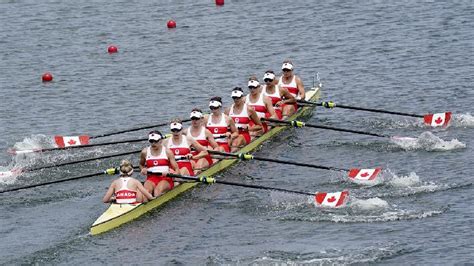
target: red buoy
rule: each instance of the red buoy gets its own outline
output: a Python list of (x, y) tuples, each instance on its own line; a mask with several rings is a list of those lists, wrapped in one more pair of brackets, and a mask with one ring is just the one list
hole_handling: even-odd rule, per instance
[(215, 4), (218, 6), (223, 6), (224, 4), (224, 0), (215, 0)]
[(167, 27), (170, 28), (176, 28), (176, 22), (173, 20), (169, 20), (167, 23)]
[(118, 52), (118, 48), (116, 46), (112, 45), (108, 47), (108, 53), (116, 53)]
[(51, 73), (49, 72), (47, 72), (43, 74), (42, 77), (42, 81), (45, 82), (51, 82), (53, 79), (53, 77)]

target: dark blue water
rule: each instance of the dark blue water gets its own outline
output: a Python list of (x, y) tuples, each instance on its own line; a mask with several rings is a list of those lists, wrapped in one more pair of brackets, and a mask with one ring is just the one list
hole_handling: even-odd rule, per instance
[[(220, 186), (201, 187), (140, 219), (109, 233), (94, 237), (88, 235), (89, 227), (106, 208), (101, 199), (112, 178), (101, 176), (0, 195), (0, 263), (77, 264), (349, 264), (357, 263), (412, 264), (451, 264), (472, 262), (474, 245), (472, 172), (474, 120), (472, 116), (474, 69), (474, 6), (473, 1), (435, 2), (431, 1), (387, 3), (382, 1), (353, 2), (276, 1), (227, 1), (223, 7), (216, 7), (213, 1), (124, 1), (120, 2), (4, 1), (0, 4), (0, 126), (1, 130), (0, 149), (17, 148), (52, 147), (52, 136), (84, 134), (94, 135), (132, 127), (168, 121), (174, 117), (185, 117), (193, 107), (206, 108), (207, 100), (213, 95), (222, 96), (230, 105), (230, 89), (236, 86), (245, 87), (249, 74), (261, 77), (266, 69), (279, 70), (283, 60), (290, 58), (307, 89), (312, 86), (314, 76), (318, 72), (324, 87), (323, 99), (352, 105), (415, 113), (453, 111), (454, 117), (448, 129), (429, 129), (419, 119), (337, 109), (318, 109), (309, 122), (399, 136), (418, 137), (417, 141), (396, 143), (383, 139), (308, 128), (291, 130), (263, 146), (258, 155), (346, 168), (379, 166), (384, 168), (384, 181), (375, 187), (362, 187), (346, 182), (344, 174), (306, 168), (285, 166), (254, 161), (242, 163), (219, 177), (227, 180), (306, 191), (351, 191), (351, 201), (347, 207), (338, 210), (315, 208), (311, 198), (281, 193)], [(0, 154), (0, 172), (19, 166), (37, 167), (55, 162), (71, 161), (141, 148), (143, 143), (13, 157), (5, 152)], [(93, 173), (117, 164), (122, 157), (26, 173), (18, 178), (1, 180), (1, 189)], [(106, 138), (110, 140), (145, 137), (147, 130)], [(41, 83), (41, 74), (48, 71), (54, 74), (53, 83)], [(173, 17), (177, 22), (177, 29), (168, 30), (165, 22)], [(107, 54), (107, 45), (118, 45), (119, 54)], [(125, 156), (136, 162), (137, 156)]]

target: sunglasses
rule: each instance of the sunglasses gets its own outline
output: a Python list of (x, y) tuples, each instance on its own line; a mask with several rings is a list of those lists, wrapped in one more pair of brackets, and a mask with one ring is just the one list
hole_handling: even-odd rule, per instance
[(268, 79), (264, 79), (264, 82), (271, 82), (274, 80), (272, 79), (266, 78)]
[(171, 128), (171, 132), (180, 132), (181, 130), (182, 129), (177, 129), (173, 128), (172, 130)]
[(202, 118), (194, 117), (189, 118), (194, 121), (199, 120)]
[(237, 97), (238, 96), (234, 96), (231, 98), (235, 100), (236, 99), (241, 99), (242, 97), (243, 96)]
[(249, 89), (252, 90), (256, 89), (258, 87), (254, 86), (248, 86)]
[(159, 141), (160, 140), (155, 140), (151, 139), (153, 140), (149, 140), (149, 143), (153, 144), (154, 143), (158, 143)]
[(283, 72), (289, 72), (293, 70), (287, 69), (282, 69)]
[(209, 106), (210, 110), (216, 110), (220, 108), (218, 107), (210, 106), (210, 108)]

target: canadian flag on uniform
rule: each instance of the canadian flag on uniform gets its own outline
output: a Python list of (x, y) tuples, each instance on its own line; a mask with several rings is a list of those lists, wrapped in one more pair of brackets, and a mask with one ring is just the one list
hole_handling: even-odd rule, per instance
[(55, 141), (58, 146), (58, 147), (63, 148), (72, 146), (76, 146), (85, 145), (89, 144), (89, 136), (82, 135), (80, 136), (55, 136)]
[(317, 205), (324, 207), (330, 207), (335, 208), (340, 207), (344, 205), (349, 194), (349, 192), (347, 191), (343, 191), (341, 192), (328, 193), (326, 192), (317, 192), (315, 195), (315, 200)]
[(381, 168), (369, 169), (360, 169), (354, 168), (349, 171), (349, 173), (348, 177), (353, 180), (357, 180), (368, 181), (375, 179), (382, 169)]
[(446, 127), (448, 125), (451, 118), (451, 112), (447, 112), (443, 113), (429, 114), (424, 116), (424, 120), (425, 124), (427, 124), (433, 127), (437, 127), (442, 126)]

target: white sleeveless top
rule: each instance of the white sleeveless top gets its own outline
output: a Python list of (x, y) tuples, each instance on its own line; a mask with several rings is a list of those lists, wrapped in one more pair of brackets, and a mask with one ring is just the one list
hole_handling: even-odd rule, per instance
[(149, 172), (156, 173), (169, 172), (169, 163), (168, 158), (166, 152), (166, 147), (162, 146), (161, 153), (157, 156), (153, 156), (151, 153), (151, 147), (147, 147), (146, 161), (146, 165), (148, 173)]
[(130, 177), (121, 177), (120, 179), (122, 183), (120, 188), (119, 190), (115, 192), (115, 195), (116, 203), (121, 204), (127, 204), (134, 203), (136, 202), (136, 198), (137, 192), (128, 188), (127, 184), (130, 179)]

